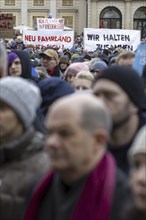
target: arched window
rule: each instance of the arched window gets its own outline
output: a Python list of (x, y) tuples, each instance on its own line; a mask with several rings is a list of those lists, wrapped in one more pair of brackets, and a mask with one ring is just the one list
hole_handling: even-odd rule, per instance
[(146, 38), (146, 7), (140, 7), (139, 10), (138, 8), (134, 14), (134, 21), (133, 23), (134, 27), (132, 27), (136, 30), (141, 30), (141, 36), (142, 40), (144, 38)]
[(116, 29), (120, 29), (122, 26), (122, 17), (121, 13), (117, 8), (113, 7), (108, 7), (104, 9), (103, 9), (100, 15), (100, 28), (105, 28)]

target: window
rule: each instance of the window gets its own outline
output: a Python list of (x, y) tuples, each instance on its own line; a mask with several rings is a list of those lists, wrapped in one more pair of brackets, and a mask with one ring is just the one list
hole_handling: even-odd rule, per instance
[(15, 5), (15, 0), (5, 0), (4, 3), (4, 5)]
[(109, 7), (105, 8), (101, 13), (100, 16), (100, 28), (104, 28), (117, 29), (121, 29), (122, 25), (122, 17), (121, 13), (117, 8), (113, 7)]
[(16, 24), (16, 16), (13, 16), (13, 25), (15, 28)]
[(34, 29), (37, 29), (37, 18), (44, 18), (44, 16), (33, 16), (32, 20), (32, 24)]
[(64, 17), (64, 25), (68, 27), (73, 28), (73, 16), (62, 16), (63, 19)]
[(33, 0), (33, 5), (37, 6), (44, 5), (44, 0)]
[(62, 5), (65, 6), (73, 6), (73, 0), (62, 0)]
[(138, 9), (137, 9), (134, 15), (133, 23), (134, 27), (132, 27), (136, 30), (141, 30), (141, 36), (142, 40), (144, 38), (146, 38), (146, 7), (142, 7)]

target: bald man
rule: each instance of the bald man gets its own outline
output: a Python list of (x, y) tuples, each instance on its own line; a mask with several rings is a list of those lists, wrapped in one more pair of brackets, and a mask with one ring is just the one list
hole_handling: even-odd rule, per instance
[[(61, 99), (53, 104), (47, 116), (46, 124), (48, 131), (48, 137), (46, 143), (46, 147), (49, 153), (53, 171), (46, 176), (35, 189), (33, 195), (26, 211), (24, 219), (27, 220), (40, 220), (44, 219), (53, 220), (94, 220), (98, 219), (106, 220), (113, 219), (118, 220), (119, 216), (114, 217), (115, 213), (112, 215), (112, 209), (118, 213), (120, 213), (116, 203), (116, 207), (113, 208), (113, 199), (115, 196), (117, 181), (117, 173), (114, 160), (110, 154), (106, 152), (106, 147), (108, 140), (111, 127), (111, 119), (102, 101), (89, 94), (74, 94)], [(123, 202), (123, 196), (126, 190), (125, 185), (125, 178), (120, 187), (121, 198), (118, 197), (118, 204)]]

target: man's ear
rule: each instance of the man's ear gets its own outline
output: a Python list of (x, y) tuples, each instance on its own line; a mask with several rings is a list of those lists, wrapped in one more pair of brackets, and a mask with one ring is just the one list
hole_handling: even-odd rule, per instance
[(137, 114), (139, 110), (137, 106), (133, 103), (131, 101), (131, 106), (130, 107), (131, 113), (136, 114)]
[(94, 134), (95, 140), (98, 147), (98, 145), (102, 146), (106, 146), (108, 142), (109, 138), (109, 135), (107, 131), (103, 129), (97, 129)]

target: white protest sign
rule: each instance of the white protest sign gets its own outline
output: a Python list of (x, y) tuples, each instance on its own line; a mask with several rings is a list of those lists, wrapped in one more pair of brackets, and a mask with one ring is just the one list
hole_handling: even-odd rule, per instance
[(50, 18), (52, 19), (48, 18), (37, 18), (37, 30), (63, 30), (64, 28), (64, 19), (62, 18)]
[(25, 44), (30, 44), (37, 45), (42, 46), (40, 45), (46, 46), (50, 46), (55, 48), (55, 47), (59, 48), (58, 47), (62, 49), (67, 48), (72, 48), (74, 41), (74, 32), (72, 31), (66, 31), (68, 32), (62, 31), (32, 31), (24, 30), (23, 35), (23, 40)]
[(84, 47), (86, 50), (93, 51), (100, 47), (100, 48), (105, 49), (121, 47), (127, 50), (135, 51), (140, 43), (140, 41), (141, 35), (139, 30), (132, 30), (114, 29), (99, 29), (85, 28), (84, 31)]

